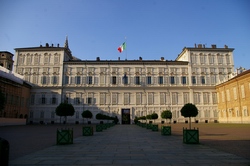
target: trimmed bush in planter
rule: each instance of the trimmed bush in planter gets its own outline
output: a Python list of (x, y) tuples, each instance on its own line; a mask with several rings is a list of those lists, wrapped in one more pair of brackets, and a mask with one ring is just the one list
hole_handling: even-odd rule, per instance
[(72, 144), (73, 144), (73, 129), (62, 129), (58, 130), (57, 128), (57, 145)]
[(184, 129), (183, 127), (183, 143), (190, 144), (198, 144), (199, 142), (199, 130), (197, 129)]
[(198, 144), (199, 142), (199, 130), (197, 129), (198, 130), (193, 129), (192, 131), (191, 126), (191, 117), (196, 117), (198, 115), (198, 111), (197, 107), (193, 104), (192, 103), (188, 103), (184, 105), (181, 110), (181, 115), (185, 117), (189, 117), (189, 129), (184, 129), (183, 127), (183, 143), (192, 144)]
[(83, 136), (92, 136), (93, 134), (93, 127), (91, 126), (83, 126), (82, 131)]
[(158, 124), (152, 124), (151, 128), (153, 132), (154, 131), (158, 131)]
[(171, 126), (162, 126), (161, 131), (161, 135), (171, 135)]
[(102, 132), (103, 130), (102, 124), (97, 124), (96, 127), (96, 132)]

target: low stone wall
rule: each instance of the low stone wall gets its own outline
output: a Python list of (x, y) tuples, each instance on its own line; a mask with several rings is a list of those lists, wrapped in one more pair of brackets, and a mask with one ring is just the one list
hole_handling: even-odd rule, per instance
[(17, 125), (26, 125), (26, 119), (11, 118), (0, 118), (0, 126), (4, 126)]

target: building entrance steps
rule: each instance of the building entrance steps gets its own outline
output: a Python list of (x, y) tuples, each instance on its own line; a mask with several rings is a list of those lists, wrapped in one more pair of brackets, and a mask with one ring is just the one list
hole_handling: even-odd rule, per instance
[(44, 165), (48, 166), (57, 165), (93, 165), (91, 166), (100, 165), (144, 165), (142, 166), (149, 165), (193, 165), (250, 165), (250, 160), (228, 153), (223, 152), (201, 144), (194, 145), (184, 144), (182, 142), (182, 136), (178, 135), (167, 136), (162, 136), (160, 132), (153, 132), (144, 128), (134, 125), (117, 125), (102, 132), (96, 132), (93, 137), (84, 137), (82, 136), (74, 139), (74, 144), (66, 145), (56, 145), (10, 161), (10, 165)]

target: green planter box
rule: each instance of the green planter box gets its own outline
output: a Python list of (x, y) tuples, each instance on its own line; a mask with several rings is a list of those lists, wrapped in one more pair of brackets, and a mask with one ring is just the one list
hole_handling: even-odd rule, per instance
[(151, 127), (152, 131), (158, 131), (158, 124), (153, 124)]
[(102, 124), (102, 129), (105, 130), (108, 128), (108, 124)]
[(103, 129), (102, 124), (98, 124), (97, 126), (96, 124), (96, 132), (102, 132)]
[(161, 131), (161, 135), (171, 135), (171, 126), (162, 126)]
[(57, 145), (72, 144), (73, 144), (73, 129), (57, 129)]
[(83, 126), (82, 131), (83, 136), (93, 136), (93, 127), (91, 126)]
[(150, 123), (148, 124), (146, 124), (146, 128), (148, 129), (152, 129), (152, 124)]
[(183, 129), (183, 143), (190, 144), (199, 144), (199, 130), (197, 129), (198, 130), (194, 129)]

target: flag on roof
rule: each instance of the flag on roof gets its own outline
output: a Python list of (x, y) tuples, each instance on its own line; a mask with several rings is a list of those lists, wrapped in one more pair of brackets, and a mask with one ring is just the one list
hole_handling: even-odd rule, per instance
[(122, 52), (126, 49), (126, 43), (124, 42), (123, 44), (118, 47), (118, 51), (121, 53)]

